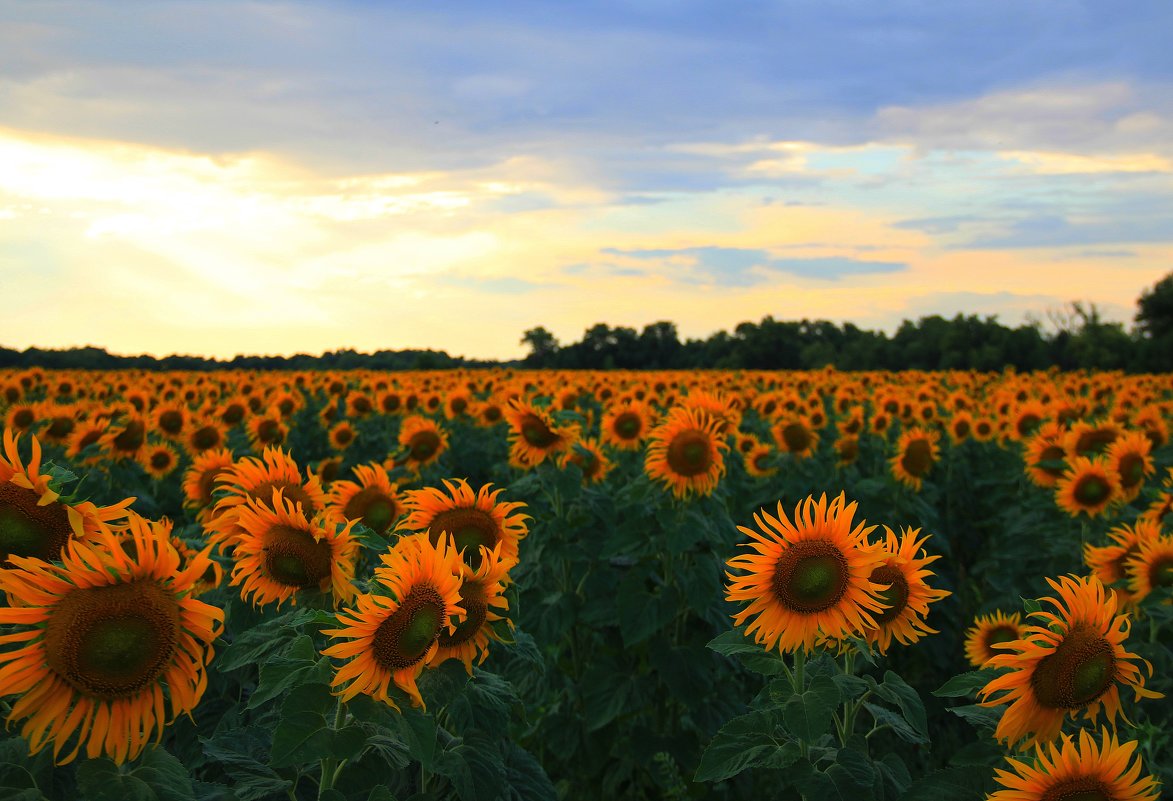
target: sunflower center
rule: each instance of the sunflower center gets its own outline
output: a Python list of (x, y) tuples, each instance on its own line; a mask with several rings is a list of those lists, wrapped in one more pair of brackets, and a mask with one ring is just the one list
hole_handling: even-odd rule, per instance
[(307, 518), (312, 517), (317, 511), (316, 504), (300, 484), (282, 480), (268, 480), (260, 483), (248, 492), (248, 497), (267, 506), (272, 506), (273, 490), (279, 490), (285, 500), (294, 504), (299, 504)]
[(496, 546), (498, 539), (498, 527), (492, 517), (482, 510), (473, 508), (446, 510), (436, 515), (429, 527), (429, 537), (433, 545), (437, 543), (442, 532), (448, 532), (452, 537), (457, 551), (461, 552), (466, 562), (475, 569), (481, 563), (480, 546), (485, 546), (491, 550)]
[(1082, 777), (1064, 781), (1051, 787), (1040, 797), (1040, 801), (1113, 801), (1114, 797), (1106, 786), (1096, 778), (1090, 777)]
[(1080, 504), (1086, 506), (1094, 506), (1105, 500), (1109, 494), (1110, 490), (1109, 486), (1105, 480), (1099, 476), (1094, 474), (1081, 477), (1076, 484), (1073, 493), (1075, 500)]
[(168, 468), (172, 462), (170, 452), (163, 449), (152, 454), (150, 460), (151, 467), (157, 470), (162, 470)]
[(613, 430), (620, 438), (628, 440), (636, 438), (640, 432), (641, 426), (641, 420), (639, 416), (632, 412), (625, 412), (617, 416), (613, 424)]
[(439, 642), (441, 647), (452, 647), (460, 645), (472, 639), (486, 622), (488, 609), (484, 588), (479, 582), (466, 581), (460, 589), (461, 605), (466, 611), (467, 618), (460, 622), (453, 633), (449, 634), (445, 631), (440, 631)]
[(485, 420), (489, 422), (498, 422), (502, 417), (502, 413), (500, 408), (495, 405), (490, 405), (483, 408), (482, 415)]
[(879, 592), (878, 596), (883, 603), (887, 604), (889, 608), (878, 613), (873, 616), (877, 624), (887, 623), (897, 618), (907, 606), (909, 595), (909, 587), (906, 576), (899, 568), (885, 565), (874, 569), (869, 578), (872, 583), (888, 585), (885, 589)]
[(330, 577), (333, 563), (331, 544), (324, 539), (316, 541), (310, 533), (280, 524), (271, 528), (265, 536), (265, 566), (270, 577), (279, 583), (299, 588), (309, 588), (319, 586), (322, 581)]
[[(1014, 641), (1020, 638), (1017, 630), (1009, 626), (1000, 626), (990, 630), (986, 638), (986, 643), (987, 647), (1002, 643)], [(993, 650), (992, 653), (1000, 653)]]
[(226, 425), (234, 426), (244, 418), (245, 410), (244, 406), (238, 403), (234, 403), (226, 407), (220, 418)]
[(446, 608), (442, 596), (431, 585), (414, 586), (395, 612), (386, 618), (375, 631), (372, 644), (372, 656), (379, 665), (391, 671), (403, 670), (419, 662), (439, 636), (445, 616)]
[[(1065, 455), (1065, 451), (1061, 446), (1052, 444), (1041, 450), (1039, 457), (1039, 462), (1063, 462)], [(1060, 466), (1058, 467), (1039, 467), (1042, 471), (1055, 478), (1061, 478), (1064, 472), (1064, 468)]]
[(807, 450), (811, 443), (811, 437), (810, 433), (804, 425), (800, 423), (790, 423), (782, 429), (782, 438), (789, 452), (803, 452)]
[(159, 428), (169, 434), (176, 434), (182, 429), (183, 423), (183, 417), (181, 413), (175, 410), (169, 410), (162, 413), (159, 417)]
[(1106, 638), (1086, 627), (1076, 627), (1068, 633), (1052, 653), (1040, 660), (1031, 678), (1031, 685), (1041, 705), (1055, 709), (1079, 709), (1093, 702), (1105, 693), (1114, 681), (1116, 672), (1113, 646)]
[(440, 437), (433, 431), (420, 431), (411, 436), (408, 445), (410, 452), (410, 458), (415, 461), (426, 461), (434, 455), (440, 446)]
[(26, 429), (30, 427), (37, 421), (34, 413), (31, 409), (23, 408), (16, 411), (13, 417), (13, 422), (16, 427), (22, 429)]
[(73, 432), (76, 424), (74, 420), (69, 417), (58, 416), (53, 418), (45, 433), (47, 437), (54, 439), (63, 439)]
[(62, 504), (55, 502), (42, 506), (38, 505), (39, 497), (36, 492), (10, 483), (1, 483), (0, 488), (0, 567), (7, 566), (9, 556), (33, 557), (48, 561), (56, 559), (71, 537), (72, 531), (67, 511)]
[(275, 420), (270, 419), (262, 421), (257, 430), (258, 439), (262, 442), (269, 443), (274, 443), (283, 440), (281, 429), (279, 422)]
[(790, 610), (805, 614), (817, 613), (834, 606), (846, 592), (848, 580), (848, 563), (844, 554), (830, 542), (823, 540), (808, 540), (793, 544), (782, 553), (776, 564), (772, 587), (775, 597)]
[(113, 445), (116, 450), (129, 453), (137, 451), (145, 442), (146, 428), (141, 422), (134, 420), (128, 422), (123, 431), (113, 438)]
[(685, 476), (693, 476), (706, 472), (712, 464), (709, 436), (702, 430), (690, 429), (677, 434), (667, 448), (667, 462), (675, 473)]
[(1153, 563), (1150, 569), (1150, 582), (1153, 586), (1168, 587), (1173, 587), (1173, 557), (1167, 557)]
[(909, 442), (901, 459), (901, 465), (908, 474), (915, 477), (921, 477), (928, 473), (932, 465), (932, 453), (930, 441), (923, 439), (917, 439)]
[(216, 446), (220, 443), (220, 438), (218, 430), (212, 426), (204, 426), (193, 432), (191, 440), (192, 444), (199, 450), (206, 450)]
[(1120, 459), (1118, 468), (1121, 478), (1121, 482), (1124, 487), (1130, 489), (1138, 484), (1143, 480), (1144, 474), (1144, 461), (1142, 457), (1134, 453), (1127, 453)]
[(364, 525), (381, 534), (385, 534), (398, 515), (398, 510), (394, 500), (376, 487), (366, 487), (359, 492), (344, 506), (343, 515), (349, 519), (361, 519)]
[(528, 444), (538, 448), (548, 448), (558, 440), (558, 435), (551, 430), (547, 424), (536, 415), (529, 414), (522, 420), (521, 429), (522, 436)]
[(175, 653), (179, 630), (179, 607), (175, 597), (151, 580), (73, 590), (59, 601), (45, 627), (46, 661), (49, 667), (74, 688), (89, 695), (110, 700), (135, 695), (153, 683), (163, 672)]
[(955, 421), (954, 420), (953, 429), (955, 436), (959, 439), (963, 439), (969, 435), (971, 427), (969, 421), (963, 418)]
[(753, 462), (754, 468), (760, 471), (763, 471), (767, 469), (769, 465), (769, 453), (760, 453), (754, 457)]

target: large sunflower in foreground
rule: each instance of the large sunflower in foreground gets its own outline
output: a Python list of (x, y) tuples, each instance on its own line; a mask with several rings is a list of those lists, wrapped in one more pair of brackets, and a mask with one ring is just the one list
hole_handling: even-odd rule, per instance
[(723, 452), (728, 446), (719, 432), (720, 422), (701, 412), (677, 406), (670, 411), (665, 421), (651, 432), (645, 460), (645, 470), (649, 477), (659, 480), (668, 485), (677, 498), (685, 498), (692, 494), (703, 496), (711, 495), (725, 471)]
[(929, 535), (919, 538), (919, 529), (906, 528), (899, 537), (885, 525), (884, 553), (882, 563), (873, 570), (869, 578), (873, 584), (888, 585), (879, 595), (888, 608), (874, 614), (876, 628), (867, 630), (863, 636), (870, 644), (875, 644), (879, 653), (885, 653), (894, 639), (904, 645), (914, 643), (927, 634), (938, 633), (924, 622), (930, 605), (948, 596), (950, 592), (931, 588), (926, 581), (935, 575), (925, 567), (941, 557), (937, 555), (929, 556), (921, 551)]
[(1142, 766), (1140, 760), (1131, 761), (1138, 743), (1134, 741), (1121, 743), (1105, 729), (1098, 745), (1091, 732), (1081, 729), (1077, 746), (1069, 736), (1064, 736), (1060, 744), (1050, 743), (1046, 748), (1038, 746), (1033, 764), (1011, 758), (1007, 760), (1011, 770), (996, 770), (997, 781), (1004, 788), (988, 796), (989, 801), (1156, 801), (1160, 795), (1158, 782), (1151, 775), (1141, 778)]
[(5, 429), (3, 436), (3, 453), (0, 457), (0, 569), (12, 557), (32, 557), (48, 561), (56, 560), (65, 546), (74, 538), (86, 539), (95, 535), (107, 524), (125, 519), (129, 513), (128, 508), (135, 498), (128, 498), (114, 505), (99, 507), (90, 502), (64, 503), (50, 485), (51, 476), (41, 472), (41, 447), (36, 437), (31, 437), (31, 457), (27, 465), (22, 461), (17, 445), (17, 439), (11, 429)]
[(1075, 457), (1070, 463), (1069, 468), (1055, 486), (1055, 499), (1057, 504), (1073, 518), (1083, 513), (1091, 517), (1096, 517), (1104, 513), (1110, 504), (1120, 496), (1121, 490), (1118, 476), (1100, 459), (1091, 460), (1085, 457)]
[(1010, 668), (1010, 672), (991, 680), (980, 693), (985, 707), (1008, 703), (994, 735), (1010, 745), (1043, 743), (1057, 739), (1066, 716), (1082, 714), (1094, 723), (1102, 706), (1110, 724), (1120, 712), (1119, 683), (1132, 687), (1137, 698), (1162, 696), (1144, 688), (1144, 677), (1133, 661), (1141, 658), (1123, 648), (1131, 628), (1127, 616), (1116, 614), (1117, 598), (1106, 593), (1102, 583), (1094, 577), (1078, 578), (1063, 576), (1058, 581), (1046, 579), (1060, 597), (1040, 599), (1054, 607), (1056, 612), (1039, 611), (1031, 614), (1045, 625), (1028, 625), (1022, 639), (1005, 644), (1003, 651), (986, 663), (993, 668)]
[(438, 642), (439, 648), (429, 660), (429, 664), (439, 664), (449, 659), (460, 659), (471, 676), (473, 660), (480, 664), (487, 658), (489, 643), (501, 639), (491, 624), (506, 619), (499, 612), (508, 611), (508, 601), (504, 593), (509, 580), (508, 572), (516, 563), (502, 558), (502, 543), (492, 552), (482, 547), (480, 565), (474, 570), (462, 564), (462, 580), (460, 588), (460, 603), (467, 616), (452, 631), (442, 630)]
[(361, 693), (399, 709), (389, 692), (392, 683), (410, 696), (415, 706), (424, 706), (415, 681), (439, 647), (438, 640), (443, 632), (452, 633), (466, 615), (460, 601), (461, 570), (460, 558), (447, 536), (434, 545), (426, 535), (420, 534), (400, 541), (396, 548), (382, 556), (382, 565), (375, 574), (390, 595), (363, 594), (357, 597), (356, 608), (337, 613), (340, 628), (325, 630), (325, 634), (341, 641), (324, 649), (324, 655), (350, 660), (337, 670), (331, 685), (344, 702)]
[(405, 492), (406, 517), (400, 521), (397, 530), (411, 532), (426, 531), (433, 545), (439, 543), (446, 531), (453, 538), (455, 550), (470, 567), (478, 567), (482, 546), (494, 552), (500, 544), (502, 558), (515, 563), (518, 559), (518, 542), (528, 534), (527, 521), (529, 516), (518, 511), (525, 507), (525, 503), (498, 501), (503, 489), (492, 490), (492, 484), (483, 485), (475, 494), (466, 480), (443, 480), (445, 490), (431, 487)]
[(994, 646), (1022, 639), (1025, 632), (1020, 613), (1006, 613), (999, 611), (992, 614), (978, 617), (974, 620), (974, 624), (966, 633), (964, 647), (967, 659), (972, 666), (981, 668), (992, 658), (1003, 652)]
[(354, 520), (343, 527), (327, 525), (317, 518), (312, 520), (296, 505), (284, 498), (279, 490), (273, 488), (268, 504), (251, 499), (237, 513), (236, 522), (242, 533), (236, 538), (231, 586), (241, 585), (241, 597), (259, 606), (275, 601), (278, 606), (290, 599), (296, 605), (298, 593), (315, 590), (333, 595), (335, 605), (351, 599), (355, 593), (353, 579), (359, 544), (350, 535)]
[[(16, 556), (13, 567), (0, 572), (0, 586), (19, 606), (0, 608), (0, 624), (13, 627), (0, 640), (0, 694), (17, 696), (7, 720), (25, 720), (21, 730), (33, 754), (52, 743), (55, 762), (70, 762), (82, 748), (90, 759), (105, 754), (119, 764), (136, 757), (177, 715), (191, 712), (206, 688), (205, 666), (211, 657), (211, 646), (223, 621), (223, 612), (189, 596), (193, 586), (210, 567), (206, 552), (193, 557), (181, 570), (179, 556), (153, 524), (136, 517), (128, 524), (134, 544), (133, 557), (105, 531), (92, 542), (71, 541), (61, 557), (61, 565)], [(61, 756), (68, 742), (75, 738), (74, 746)]]
[(769, 650), (777, 646), (781, 652), (812, 650), (819, 635), (835, 640), (846, 639), (877, 627), (876, 616), (888, 607), (880, 597), (886, 585), (874, 583), (869, 577), (883, 564), (885, 553), (866, 541), (875, 526), (867, 527), (865, 521), (852, 525), (857, 503), (846, 504), (843, 493), (828, 504), (825, 494), (816, 501), (810, 496), (796, 506), (791, 523), (779, 501), (777, 518), (763, 511), (753, 516), (759, 530), (738, 526), (752, 540), (744, 545), (755, 552), (736, 556), (727, 561), (730, 568), (746, 571), (744, 575), (727, 574), (730, 584), (725, 595), (730, 602), (749, 601), (749, 606), (732, 616), (737, 626), (751, 620), (746, 631)]

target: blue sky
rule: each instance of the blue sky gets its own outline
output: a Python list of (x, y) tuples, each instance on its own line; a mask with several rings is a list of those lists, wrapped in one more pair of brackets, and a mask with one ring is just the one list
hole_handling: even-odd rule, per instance
[(286, 353), (334, 348), (437, 347), (469, 356), (516, 357), (524, 329), (543, 324), (567, 342), (595, 322), (638, 326), (671, 318), (687, 336), (703, 336), (746, 319), (820, 317), (892, 330), (902, 318), (935, 312), (995, 314), (1011, 323), (1074, 299), (1092, 300), (1112, 319), (1129, 320), (1137, 294), (1173, 268), (1173, 63), (1165, 40), (1173, 25), (1173, 4), (1165, 2), (759, 2), (510, 3), (0, 2), (0, 282), (25, 302), (0, 322), (0, 344), (17, 347), (97, 344), (117, 352)]

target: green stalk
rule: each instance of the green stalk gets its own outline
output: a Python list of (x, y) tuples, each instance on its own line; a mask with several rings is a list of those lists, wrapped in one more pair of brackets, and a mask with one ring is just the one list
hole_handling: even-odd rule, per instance
[[(323, 798), (326, 791), (332, 789), (339, 775), (342, 765), (337, 764), (333, 757), (326, 757), (321, 760), (321, 777), (319, 783), (318, 799)], [(332, 729), (336, 731), (342, 728), (345, 722), (346, 714), (345, 705), (340, 698), (337, 704)]]

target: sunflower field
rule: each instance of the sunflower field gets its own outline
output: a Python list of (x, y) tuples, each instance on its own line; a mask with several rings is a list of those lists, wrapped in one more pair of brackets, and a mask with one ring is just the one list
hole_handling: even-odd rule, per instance
[(1173, 376), (1088, 372), (939, 372), (529, 371), (500, 368), (420, 372), (292, 372), (0, 371), (0, 717), (0, 800), (303, 801), (584, 801), (598, 799), (945, 799), (1150, 801), (1173, 779)]

